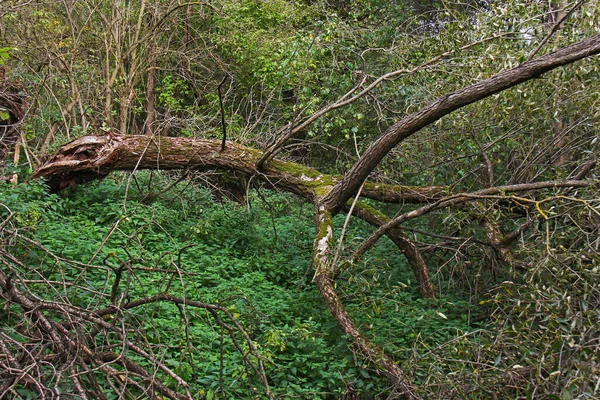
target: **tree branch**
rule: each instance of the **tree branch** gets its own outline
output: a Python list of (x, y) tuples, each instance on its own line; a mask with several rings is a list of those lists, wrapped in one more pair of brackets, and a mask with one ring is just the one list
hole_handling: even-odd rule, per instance
[(449, 51), (438, 55), (418, 66), (410, 69), (402, 69), (390, 72), (379, 77), (365, 88), (356, 94), (352, 96), (365, 82), (367, 76), (363, 76), (360, 83), (359, 83), (335, 102), (320, 109), (297, 126), (287, 126), (279, 132), (289, 131), (275, 143), (275, 144), (265, 151), (263, 155), (257, 163), (257, 169), (262, 168), (263, 164), (276, 155), (281, 149), (286, 142), (315, 121), (322, 116), (334, 110), (341, 108), (354, 102), (366, 95), (383, 82), (402, 75), (411, 75), (433, 65), (444, 58), (454, 53), (460, 53), (479, 44), (507, 35), (506, 33), (501, 35), (497, 35), (474, 42), (455, 50)]
[(334, 267), (331, 262), (333, 249), (333, 225), (330, 213), (322, 208), (315, 208), (315, 218), (316, 232), (313, 253), (313, 262), (315, 270), (315, 280), (318, 288), (328, 308), (340, 329), (352, 338), (355, 348), (367, 359), (383, 372), (403, 396), (408, 399), (415, 399), (416, 388), (410, 381), (403, 370), (379, 347), (374, 344), (360, 333), (354, 324), (348, 312), (343, 305), (335, 289), (334, 280)]
[[(293, 193), (312, 202), (319, 194), (343, 180), (341, 176), (324, 174), (312, 168), (296, 163), (274, 159), (259, 172), (256, 167), (256, 162), (264, 155), (260, 151), (230, 142), (225, 151), (221, 151), (222, 142), (217, 141), (174, 137), (125, 136), (113, 133), (103, 135), (92, 135), (84, 136), (64, 145), (43, 165), (32, 174), (33, 179), (44, 177), (52, 190), (56, 191), (65, 187), (104, 177), (113, 170), (159, 169), (164, 170), (183, 169), (187, 171), (218, 169), (239, 172), (248, 176), (254, 176), (271, 186)], [(426, 186), (422, 187), (381, 184), (367, 181), (363, 189), (363, 197), (391, 203), (423, 203), (437, 200), (443, 197), (446, 188), (441, 186)]]
[(460, 108), (539, 76), (558, 67), (569, 64), (581, 59), (600, 53), (600, 34), (569, 46), (527, 62), (489, 78), (439, 98), (420, 110), (405, 117), (397, 123), (390, 126), (379, 139), (372, 143), (362, 156), (346, 175), (344, 179), (333, 188), (322, 200), (326, 208), (336, 213), (357, 190), (362, 183), (392, 148), (415, 133), (446, 115)]
[[(426, 263), (415, 244), (397, 227), (388, 230), (386, 234), (396, 245), (407, 259), (409, 265), (415, 276), (420, 288), (421, 293), (424, 298), (435, 298), (435, 290), (430, 278)], [(390, 221), (390, 218), (378, 210), (362, 202), (358, 202), (353, 210), (353, 214), (359, 218), (378, 228)], [(343, 208), (348, 211), (348, 204)]]
[(376, 243), (378, 239), (392, 229), (409, 220), (419, 217), (436, 210), (447, 207), (478, 199), (483, 196), (509, 192), (518, 192), (536, 190), (548, 188), (577, 187), (587, 187), (598, 183), (591, 181), (568, 180), (566, 181), (549, 181), (526, 184), (508, 185), (484, 189), (470, 193), (461, 193), (436, 201), (436, 202), (401, 215), (393, 219), (382, 225), (361, 244), (355, 253), (354, 257), (360, 257), (371, 247)]

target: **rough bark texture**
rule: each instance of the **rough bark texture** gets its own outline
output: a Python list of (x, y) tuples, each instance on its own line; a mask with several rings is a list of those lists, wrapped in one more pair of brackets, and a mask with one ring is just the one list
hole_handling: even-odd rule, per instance
[(346, 175), (345, 179), (335, 186), (324, 199), (324, 203), (329, 210), (338, 210), (356, 193), (363, 182), (390, 150), (403, 140), (446, 115), (460, 108), (539, 76), (556, 68), (579, 60), (600, 53), (600, 35), (596, 35), (583, 41), (530, 61), (462, 89), (441, 97), (420, 110), (409, 115), (387, 129), (379, 139), (372, 143), (359, 160)]
[[(256, 162), (262, 156), (262, 152), (228, 141), (225, 151), (221, 151), (220, 141), (175, 137), (153, 136), (127, 136), (114, 133), (108, 133), (103, 135), (92, 135), (84, 136), (64, 145), (50, 158), (33, 173), (32, 178), (45, 178), (52, 190), (59, 190), (68, 186), (102, 178), (112, 171), (147, 169), (169, 170), (178, 169), (203, 170), (219, 169), (233, 171), (248, 175), (253, 175), (267, 184), (293, 193), (313, 202), (317, 194), (323, 195), (337, 183), (341, 181), (342, 177), (323, 174), (316, 170), (299, 164), (275, 159), (259, 171), (255, 168)], [(436, 186), (417, 187), (389, 185), (367, 182), (363, 190), (363, 196), (377, 200), (394, 203), (420, 203), (437, 200), (443, 196), (445, 188)]]
[[(67, 186), (101, 178), (116, 170), (130, 170), (146, 169), (169, 170), (180, 169), (203, 170), (217, 169), (234, 170), (251, 176), (257, 172), (254, 166), (261, 152), (233, 143), (228, 143), (226, 150), (221, 153), (219, 141), (157, 136), (126, 136), (111, 133), (104, 135), (91, 135), (82, 137), (61, 147), (55, 155), (33, 173), (33, 178), (45, 177), (50, 187), (55, 191)], [(283, 188), (308, 199), (312, 199), (314, 195), (310, 184), (318, 186), (321, 174), (312, 169), (281, 161), (276, 161), (269, 167), (262, 171), (260, 176), (266, 182), (276, 182), (277, 187)]]
[(415, 398), (416, 387), (410, 381), (402, 369), (380, 348), (372, 343), (359, 332), (337, 294), (334, 284), (334, 267), (331, 263), (331, 256), (333, 245), (333, 230), (332, 215), (323, 206), (315, 205), (315, 216), (316, 234), (313, 251), (313, 262), (315, 270), (315, 280), (321, 295), (340, 329), (352, 338), (355, 349), (383, 372), (394, 386), (397, 392), (409, 400)]
[[(272, 160), (258, 172), (255, 163), (262, 157), (262, 152), (229, 142), (223, 152), (219, 141), (153, 136), (126, 136), (110, 133), (105, 135), (82, 137), (61, 147), (55, 155), (33, 173), (33, 178), (45, 177), (51, 188), (57, 190), (70, 185), (101, 178), (114, 170), (159, 169), (191, 169), (196, 170), (221, 169), (254, 176), (271, 186), (294, 193), (312, 202), (315, 206), (317, 233), (313, 255), (315, 270), (315, 281), (326, 304), (340, 328), (352, 338), (356, 350), (381, 370), (394, 384), (398, 392), (411, 399), (415, 389), (399, 366), (377, 346), (372, 343), (358, 331), (337, 295), (333, 282), (334, 269), (331, 263), (331, 248), (333, 241), (333, 227), (329, 212), (318, 205), (321, 199), (341, 178), (323, 174), (313, 169), (291, 162)], [(440, 197), (444, 188), (426, 186), (422, 191), (418, 188), (376, 184), (368, 182), (363, 194), (367, 197), (394, 202), (406, 202), (419, 203)], [(434, 297), (435, 293), (424, 262), (416, 247), (397, 229), (388, 233), (407, 258), (421, 286), (424, 297)], [(356, 208), (357, 215), (376, 226), (384, 224), (388, 218), (365, 207)]]

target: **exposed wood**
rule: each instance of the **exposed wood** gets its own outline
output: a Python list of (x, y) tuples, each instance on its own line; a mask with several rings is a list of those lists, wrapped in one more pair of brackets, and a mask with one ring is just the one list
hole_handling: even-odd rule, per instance
[[(295, 163), (275, 159), (260, 171), (256, 170), (255, 163), (263, 155), (261, 151), (246, 147), (229, 141), (225, 151), (221, 151), (222, 142), (215, 140), (207, 140), (175, 137), (153, 136), (130, 136), (111, 133), (101, 135), (90, 135), (81, 137), (64, 145), (51, 157), (33, 173), (32, 178), (45, 178), (52, 190), (59, 190), (67, 186), (102, 178), (112, 171), (121, 170), (130, 171), (144, 169), (172, 170), (177, 169), (204, 170), (219, 169), (237, 172), (258, 178), (267, 184), (298, 195), (310, 201), (314, 200), (316, 191), (325, 191), (340, 181), (342, 177), (324, 174), (312, 168)], [(445, 187), (431, 186), (419, 187), (389, 185), (367, 182), (363, 191), (363, 196), (377, 200), (394, 203), (421, 203), (438, 200), (443, 197)]]
[(321, 206), (315, 206), (315, 217), (316, 233), (313, 252), (313, 262), (315, 270), (315, 281), (326, 304), (341, 330), (352, 338), (354, 347), (361, 356), (366, 358), (382, 371), (394, 386), (397, 393), (407, 399), (415, 399), (416, 388), (410, 381), (403, 370), (379, 347), (375, 345), (363, 335), (359, 331), (354, 324), (348, 312), (343, 305), (335, 289), (334, 282), (334, 267), (329, 256), (332, 252), (333, 242), (333, 226), (330, 213)]

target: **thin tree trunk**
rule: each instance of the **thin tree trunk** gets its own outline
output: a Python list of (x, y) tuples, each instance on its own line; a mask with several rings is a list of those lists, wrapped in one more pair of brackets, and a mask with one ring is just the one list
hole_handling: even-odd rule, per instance
[(152, 135), (154, 132), (154, 126), (156, 118), (155, 101), (155, 92), (157, 73), (154, 58), (150, 63), (147, 75), (146, 88), (146, 118), (144, 126), (144, 135)]

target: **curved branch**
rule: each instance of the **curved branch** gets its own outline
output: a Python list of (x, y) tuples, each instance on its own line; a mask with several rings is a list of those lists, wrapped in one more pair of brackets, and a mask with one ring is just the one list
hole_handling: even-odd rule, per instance
[(559, 181), (549, 181), (526, 184), (507, 185), (484, 189), (470, 193), (462, 193), (447, 197), (436, 202), (401, 215), (393, 219), (382, 225), (361, 244), (355, 253), (354, 257), (360, 257), (371, 247), (376, 243), (378, 239), (390, 230), (407, 221), (424, 215), (433, 211), (443, 208), (456, 205), (476, 199), (480, 199), (481, 196), (492, 195), (508, 192), (518, 192), (536, 190), (548, 188), (577, 187), (588, 187), (596, 184), (598, 182), (575, 180)]
[[(435, 290), (430, 278), (426, 263), (416, 245), (404, 234), (400, 228), (396, 227), (388, 230), (386, 234), (400, 250), (406, 258), (412, 270), (419, 285), (421, 293), (424, 298), (435, 298)], [(352, 214), (376, 227), (380, 227), (391, 220), (391, 219), (378, 210), (362, 202), (357, 202)], [(348, 208), (346, 204), (345, 211)]]
[(324, 199), (323, 202), (327, 209), (337, 212), (356, 191), (374, 169), (393, 147), (405, 139), (427, 126), (453, 111), (534, 78), (561, 66), (572, 63), (581, 59), (600, 53), (600, 34), (554, 52), (524, 63), (514, 68), (501, 72), (494, 76), (441, 97), (418, 111), (406, 116), (397, 123), (390, 126), (379, 139), (372, 143), (362, 156), (346, 175), (344, 179), (333, 188)]
[(334, 267), (331, 263), (333, 246), (333, 228), (332, 215), (321, 206), (315, 209), (315, 217), (316, 233), (313, 252), (313, 262), (315, 270), (315, 280), (318, 288), (328, 308), (340, 329), (352, 338), (355, 348), (368, 360), (381, 370), (403, 396), (408, 399), (415, 399), (416, 388), (410, 381), (403, 370), (379, 347), (361, 334), (354, 324), (348, 312), (344, 307), (335, 289), (334, 278)]

